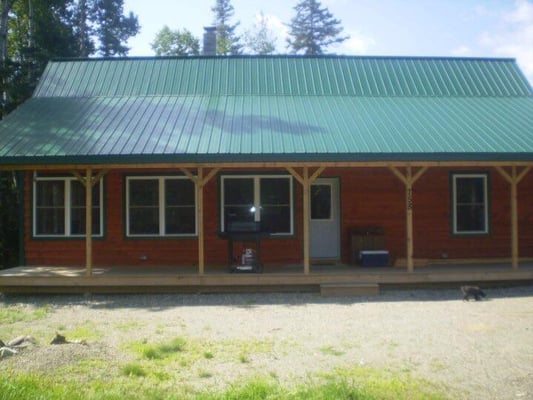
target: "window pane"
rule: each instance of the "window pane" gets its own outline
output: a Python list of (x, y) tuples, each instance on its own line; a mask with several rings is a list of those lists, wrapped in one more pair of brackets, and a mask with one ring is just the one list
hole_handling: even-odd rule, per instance
[[(76, 207), (71, 209), (71, 234), (76, 235), (85, 235), (85, 208)], [(100, 211), (99, 207), (92, 206), (92, 235), (101, 235), (100, 226)]]
[(188, 207), (167, 207), (165, 211), (165, 234), (194, 234), (196, 231), (196, 227), (195, 208), (193, 205)]
[(331, 219), (331, 185), (311, 185), (311, 218), (318, 220), (327, 220)]
[(262, 206), (269, 205), (288, 205), (290, 202), (290, 182), (288, 178), (263, 178), (260, 180), (261, 190), (261, 200), (260, 202)]
[(65, 202), (64, 198), (65, 194), (65, 181), (37, 181), (36, 186), (36, 234), (61, 235), (65, 235)]
[(136, 180), (129, 180), (129, 202), (130, 206), (158, 206), (159, 192), (159, 184), (158, 180), (154, 179), (140, 179)]
[(455, 229), (457, 233), (482, 233), (487, 231), (486, 210), (487, 206), (486, 201), (486, 179), (483, 177), (455, 177), (455, 218), (456, 224)]
[(225, 178), (224, 181), (224, 204), (227, 205), (253, 206), (254, 202), (254, 183), (253, 179), (231, 178)]
[(37, 197), (36, 201), (37, 207), (64, 207), (64, 197), (65, 185), (64, 181), (39, 181), (36, 183), (37, 193)]
[(187, 179), (166, 179), (165, 184), (165, 234), (194, 234), (196, 230), (195, 201), (195, 187), (193, 182)]
[(271, 233), (290, 233), (291, 229), (291, 219), (290, 206), (263, 206), (261, 210), (261, 228)]
[(195, 187), (193, 182), (188, 179), (165, 179), (165, 202), (166, 206), (193, 206), (195, 203)]
[(474, 203), (484, 203), (484, 182), (483, 178), (473, 177), (464, 178), (457, 178), (456, 182), (457, 190), (457, 203), (465, 203), (469, 204)]
[(457, 206), (457, 230), (460, 232), (483, 232), (486, 230), (485, 223), (485, 217), (484, 206), (469, 205)]
[(266, 230), (272, 233), (290, 233), (291, 224), (290, 201), (290, 180), (287, 178), (260, 178), (261, 208), (261, 221), (262, 229)]
[(159, 180), (155, 179), (137, 179), (129, 181), (129, 234), (159, 234)]
[[(85, 193), (86, 195), (85, 187), (80, 181), (71, 181), (71, 234), (76, 235), (85, 235)], [(100, 226), (100, 209), (99, 205), (100, 201), (100, 185), (98, 184), (92, 186), (92, 235), (101, 235)]]
[(254, 180), (248, 178), (244, 179), (240, 178), (226, 178), (224, 181), (224, 220), (227, 227), (228, 222), (243, 222), (254, 221), (255, 213), (251, 211), (254, 204)]
[(36, 234), (57, 235), (65, 235), (64, 227), (65, 228), (64, 212), (64, 208), (41, 208), (36, 209)]
[(159, 234), (159, 212), (158, 207), (145, 207), (141, 208), (130, 208), (130, 212), (129, 231), (130, 234)]

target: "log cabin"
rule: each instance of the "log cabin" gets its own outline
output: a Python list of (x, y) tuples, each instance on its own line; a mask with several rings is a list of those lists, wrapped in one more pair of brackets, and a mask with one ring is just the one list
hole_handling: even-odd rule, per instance
[(302, 274), (309, 274), (311, 265), (318, 264), (355, 268), (360, 264), (394, 266), (412, 274), (414, 269), (438, 261), (456, 262), (503, 261), (513, 270), (533, 256), (533, 90), (513, 59), (412, 57), (307, 56), (202, 56), (198, 57), (82, 59), (50, 61), (32, 97), (0, 122), (0, 169), (16, 171), (22, 194), (21, 218), (22, 266), (84, 266), (89, 276), (93, 267), (138, 267), (144, 270), (165, 266), (185, 269), (192, 266), (200, 276), (208, 266), (240, 264), (241, 244), (228, 240), (235, 225), (259, 234), (260, 262), (274, 269), (285, 265), (300, 265)]

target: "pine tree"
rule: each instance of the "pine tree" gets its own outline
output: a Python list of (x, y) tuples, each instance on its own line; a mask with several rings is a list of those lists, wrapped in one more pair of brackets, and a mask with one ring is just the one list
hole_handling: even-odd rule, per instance
[(134, 36), (138, 33), (140, 28), (137, 16), (130, 12), (128, 16), (123, 15), (123, 0), (93, 0), (92, 10), (89, 18), (94, 25), (94, 32), (98, 39), (99, 43), (98, 50), (100, 54), (107, 57), (117, 55), (123, 56), (127, 54), (129, 49), (125, 44), (130, 37)]
[(349, 38), (349, 36), (341, 36), (343, 29), (340, 20), (334, 18), (327, 8), (322, 6), (318, 0), (301, 0), (294, 8), (296, 15), (291, 21), (289, 28), (288, 46), (293, 53), (302, 53), (306, 55), (318, 55), (323, 54), (325, 49), (330, 45), (340, 43)]
[(241, 53), (241, 49), (240, 38), (236, 35), (235, 30), (240, 23), (240, 21), (230, 26), (230, 20), (234, 14), (234, 9), (229, 0), (216, 0), (216, 4), (211, 8), (215, 15), (214, 24), (216, 26), (217, 44), (216, 53), (219, 55), (235, 55)]

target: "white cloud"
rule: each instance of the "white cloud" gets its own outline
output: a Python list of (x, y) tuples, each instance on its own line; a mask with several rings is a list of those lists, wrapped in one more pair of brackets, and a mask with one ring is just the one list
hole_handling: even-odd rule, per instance
[(472, 54), (472, 49), (469, 47), (465, 45), (461, 45), (451, 50), (451, 54), (455, 56), (467, 56)]
[(500, 18), (501, 24), (494, 32), (484, 32), (480, 39), (481, 43), (489, 48), (497, 55), (516, 58), (518, 63), (532, 84), (533, 84), (533, 2), (526, 0), (516, 0), (512, 9), (502, 14)]
[(376, 45), (376, 41), (371, 37), (365, 35), (358, 31), (347, 31), (346, 33), (351, 37), (338, 45), (339, 53), (346, 54), (354, 54), (361, 55), (368, 54), (372, 48)]

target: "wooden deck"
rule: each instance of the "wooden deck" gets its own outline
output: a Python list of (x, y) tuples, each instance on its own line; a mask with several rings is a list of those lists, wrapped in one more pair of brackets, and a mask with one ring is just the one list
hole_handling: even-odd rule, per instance
[(432, 265), (416, 268), (412, 273), (403, 268), (385, 267), (366, 268), (348, 265), (312, 265), (309, 274), (305, 274), (303, 265), (266, 266), (263, 273), (230, 273), (223, 267), (207, 267), (204, 274), (199, 275), (194, 267), (153, 267), (149, 268), (127, 267), (93, 268), (91, 276), (87, 276), (84, 267), (74, 267), (29, 266), (0, 270), (0, 293), (123, 293), (154, 292), (197, 293), (218, 292), (313, 291), (320, 292), (321, 285), (376, 284), (382, 287), (405, 287), (456, 286), (467, 283), (489, 286), (511, 284), (533, 284), (533, 262), (521, 263), (518, 269), (513, 269), (510, 263), (494, 264), (460, 264)]

